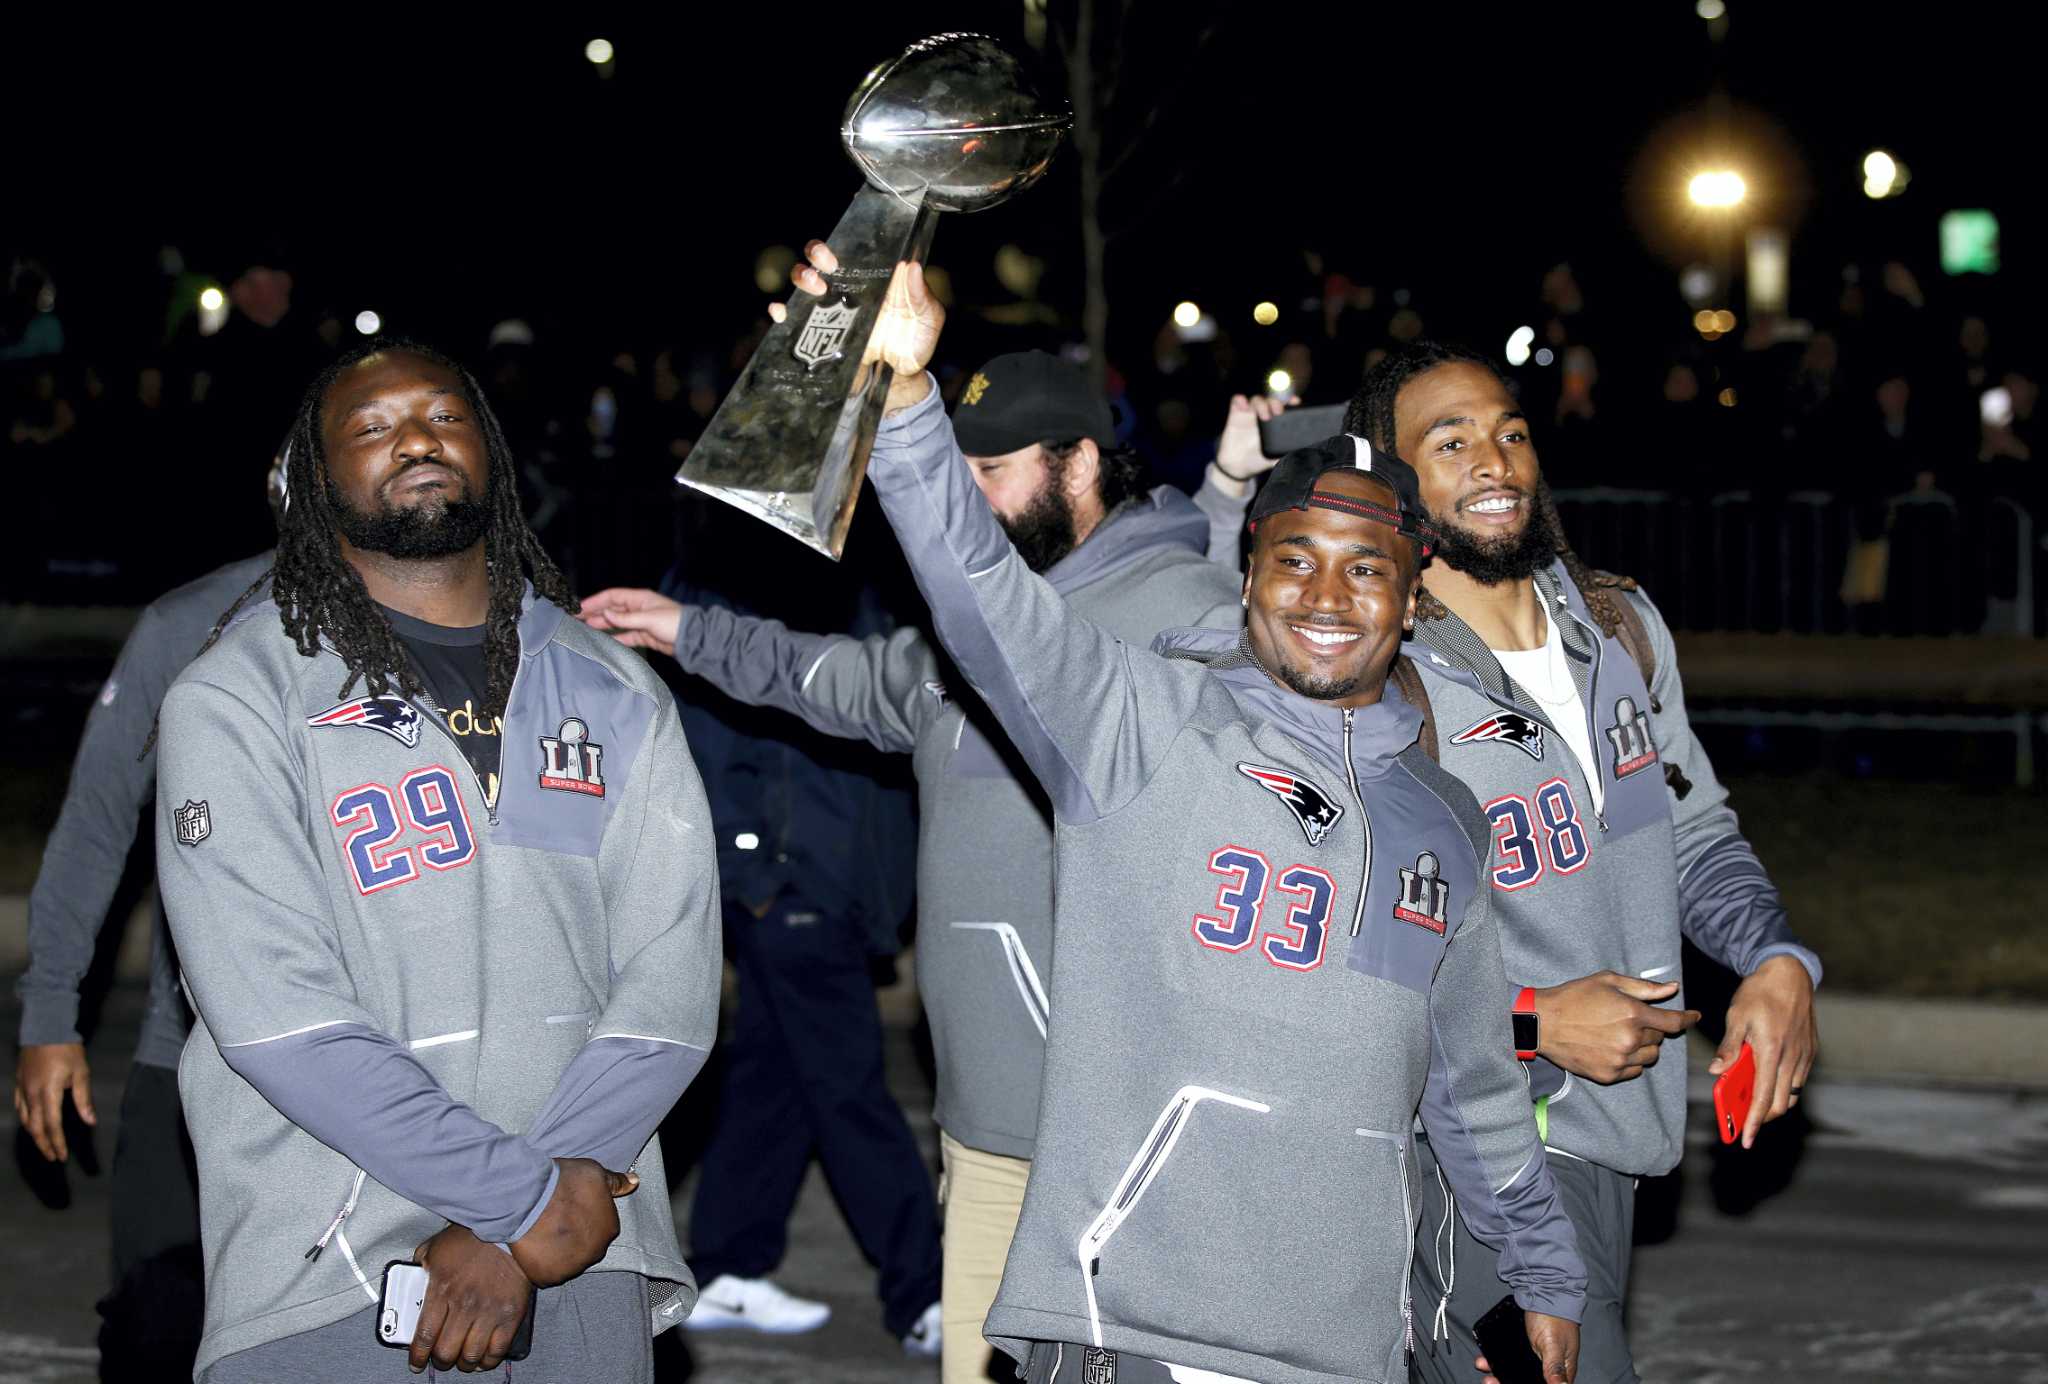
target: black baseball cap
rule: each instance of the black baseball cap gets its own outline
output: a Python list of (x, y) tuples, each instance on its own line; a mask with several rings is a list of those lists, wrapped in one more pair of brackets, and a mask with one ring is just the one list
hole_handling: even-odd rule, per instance
[(1068, 442), (1088, 437), (1104, 448), (1115, 445), (1114, 421), (1107, 401), (1091, 386), (1083, 368), (1040, 350), (1001, 355), (985, 363), (970, 378), (953, 413), (954, 435), (964, 455), (1000, 456), (1040, 442)]
[[(1254, 531), (1261, 520), (1282, 511), (1322, 507), (1382, 520), (1417, 542), (1424, 557), (1436, 546), (1437, 533), (1423, 520), (1418, 477), (1411, 467), (1393, 454), (1373, 448), (1365, 439), (1351, 435), (1340, 435), (1286, 454), (1273, 468), (1249, 509), (1247, 528)], [(1397, 498), (1396, 510), (1349, 495), (1315, 489), (1321, 477), (1336, 471), (1364, 471), (1391, 487)]]

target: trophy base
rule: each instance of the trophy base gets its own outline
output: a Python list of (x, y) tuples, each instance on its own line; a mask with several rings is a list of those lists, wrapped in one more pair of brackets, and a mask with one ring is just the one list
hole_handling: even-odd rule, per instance
[(675, 479), (740, 508), (834, 559), (840, 558), (893, 372), (879, 363), (864, 371), (861, 363), (897, 262), (926, 258), (937, 213), (919, 197), (907, 199), (864, 186), (827, 241), (839, 261), (823, 298), (796, 289), (784, 321), (771, 328)]

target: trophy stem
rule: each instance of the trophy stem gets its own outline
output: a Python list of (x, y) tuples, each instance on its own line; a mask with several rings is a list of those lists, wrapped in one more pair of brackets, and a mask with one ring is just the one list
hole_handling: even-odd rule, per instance
[(772, 327), (677, 474), (677, 480), (755, 515), (836, 560), (840, 555), (893, 374), (885, 364), (864, 371), (861, 364), (897, 262), (926, 259), (937, 215), (920, 193), (908, 197), (863, 186), (826, 241), (840, 263), (822, 297), (795, 289), (784, 321)]

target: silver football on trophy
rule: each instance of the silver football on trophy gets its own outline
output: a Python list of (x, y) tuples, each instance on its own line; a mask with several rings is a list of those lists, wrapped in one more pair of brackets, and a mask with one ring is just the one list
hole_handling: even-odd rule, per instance
[(885, 364), (864, 359), (892, 275), (903, 260), (926, 261), (939, 214), (993, 207), (1041, 179), (1072, 119), (1063, 105), (1050, 106), (1033, 90), (1017, 60), (984, 35), (942, 34), (918, 42), (865, 77), (846, 108), (840, 136), (866, 180), (826, 240), (839, 262), (821, 296), (797, 287), (788, 300), (786, 318), (768, 331), (677, 475), (677, 481), (738, 507), (835, 559), (841, 554), (893, 373)]
[(875, 189), (902, 197), (923, 196), (924, 204), (943, 211), (975, 211), (991, 207), (1031, 186), (1043, 176), (1072, 118), (1064, 102), (1048, 103), (1035, 90), (1018, 60), (985, 35), (950, 33), (922, 39), (870, 73), (850, 98), (842, 123), (842, 139), (849, 154)]

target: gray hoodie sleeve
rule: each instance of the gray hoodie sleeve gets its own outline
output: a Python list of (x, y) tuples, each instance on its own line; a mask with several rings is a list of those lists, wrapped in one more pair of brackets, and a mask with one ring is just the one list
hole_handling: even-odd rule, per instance
[(529, 1142), (552, 1157), (591, 1157), (607, 1168), (621, 1170), (631, 1165), (701, 1067), (716, 1034), (722, 961), (717, 865), (709, 809), (672, 700), (664, 694), (640, 760), (600, 847), (599, 868), (612, 976), (608, 997), (584, 1046), (571, 1061), (526, 1133)]
[[(266, 713), (219, 686), (188, 678), (170, 690), (161, 715), (157, 827), (158, 871), (190, 995), (224, 1060), (293, 1123), (405, 1198), (494, 1241), (512, 1240), (524, 1233), (552, 1195), (556, 1173), (550, 1158), (528, 1142), (491, 1124), (457, 1101), (357, 1001), (341, 952), (303, 798), (303, 767), (278, 729), (287, 722), (274, 706)], [(197, 845), (178, 843), (174, 811), (188, 800), (207, 804), (211, 831)]]
[(87, 719), (57, 823), (49, 835), (28, 905), (29, 964), (16, 987), (23, 1007), (18, 1040), (22, 1045), (78, 1043), (78, 988), (93, 958), (99, 934), (137, 832), (141, 812), (150, 801), (156, 770), (155, 753), (142, 753), (163, 695), (196, 650), (173, 644), (153, 607), (144, 609)]
[(722, 608), (684, 605), (674, 654), (680, 667), (738, 701), (786, 710), (822, 733), (866, 740), (885, 752), (912, 753), (922, 727), (941, 708), (937, 698), (925, 693), (923, 683), (936, 677), (936, 663), (923, 636), (912, 627), (862, 639), (791, 632), (778, 621), (737, 615)]
[(969, 473), (934, 385), (923, 401), (883, 420), (868, 471), (948, 651), (988, 705), (1067, 822), (1093, 822), (1140, 793), (1194, 710), (1203, 678), (1191, 665), (1176, 669), (1144, 650), (1133, 650), (1069, 609), (1054, 589), (1019, 558)]
[(1448, 947), (1430, 992), (1432, 1052), (1420, 1113), (1433, 1152), (1472, 1234), (1499, 1251), (1499, 1273), (1523, 1308), (1578, 1321), (1583, 1315), (1586, 1278), (1572, 1225), (1560, 1204), (1534, 1121), (1528, 1087), (1513, 1050), (1498, 931), (1491, 912), (1488, 888), (1477, 891)]
[(1675, 643), (1655, 604), (1640, 594), (1634, 600), (1649, 632), (1655, 661), (1653, 696), (1662, 710), (1653, 714), (1657, 750), (1667, 764), (1676, 765), (1691, 783), (1690, 792), (1671, 801), (1676, 846), (1682, 931), (1698, 948), (1744, 977), (1773, 955), (1792, 955), (1802, 964), (1817, 989), (1824, 971), (1818, 955), (1800, 943), (1790, 927), (1781, 897), (1745, 836), (1709, 758), (1690, 729)]
[(1236, 573), (1243, 570), (1243, 542), (1245, 518), (1256, 490), (1256, 483), (1247, 483), (1242, 497), (1231, 497), (1214, 485), (1211, 474), (1212, 464), (1204, 469), (1202, 483), (1193, 497), (1194, 504), (1209, 520), (1210, 532), (1207, 553), (1210, 560)]

